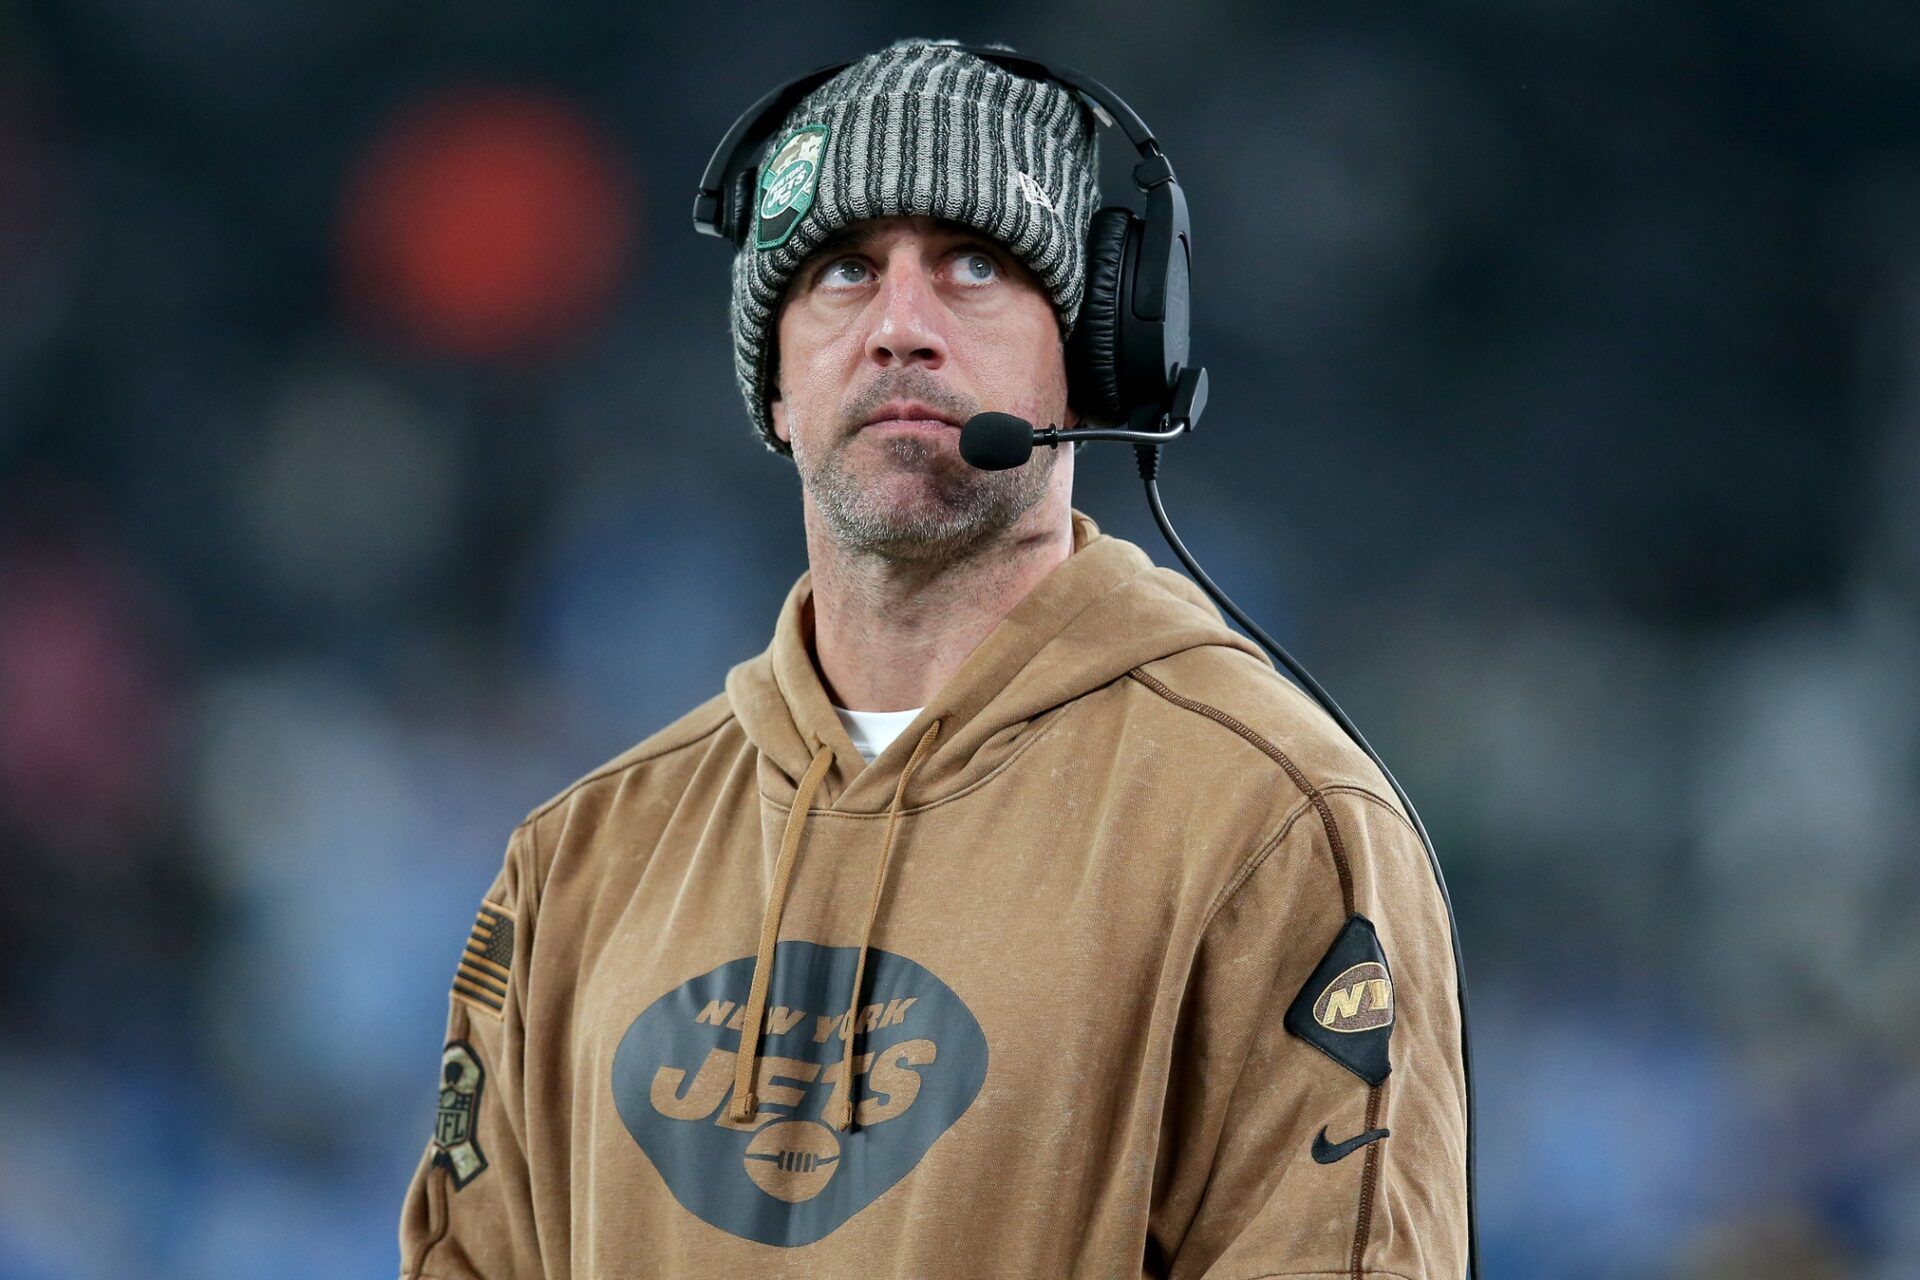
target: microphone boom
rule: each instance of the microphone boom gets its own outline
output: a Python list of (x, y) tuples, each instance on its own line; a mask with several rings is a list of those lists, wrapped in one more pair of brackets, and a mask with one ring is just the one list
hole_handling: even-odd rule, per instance
[(1029, 421), (1012, 414), (989, 411), (974, 415), (963, 426), (959, 444), (962, 458), (975, 468), (983, 470), (1001, 470), (1022, 465), (1027, 462), (1036, 446), (1054, 447), (1060, 444), (1095, 440), (1129, 442), (1138, 445), (1158, 445), (1171, 440), (1191, 429), (1190, 421), (1179, 421), (1165, 430), (1155, 432), (1116, 428), (1047, 428), (1037, 432)]

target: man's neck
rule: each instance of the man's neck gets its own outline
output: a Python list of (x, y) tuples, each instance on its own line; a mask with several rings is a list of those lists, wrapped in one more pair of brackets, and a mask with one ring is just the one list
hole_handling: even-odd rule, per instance
[(820, 533), (810, 510), (806, 521), (812, 589), (811, 615), (814, 659), (833, 704), (849, 710), (888, 711), (922, 707), (1028, 592), (1073, 552), (1071, 507), (1066, 494), (1050, 494), (1010, 529), (961, 561), (936, 566), (842, 553)]

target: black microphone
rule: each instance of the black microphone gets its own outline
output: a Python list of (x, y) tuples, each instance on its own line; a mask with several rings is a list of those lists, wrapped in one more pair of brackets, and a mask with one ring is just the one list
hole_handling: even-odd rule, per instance
[(1016, 467), (1026, 463), (1037, 445), (1049, 446), (1080, 441), (1108, 440), (1157, 445), (1168, 441), (1191, 429), (1190, 420), (1180, 420), (1167, 430), (1155, 432), (1115, 428), (1084, 428), (1062, 429), (1052, 426), (1037, 432), (1032, 423), (1015, 415), (994, 411), (975, 414), (963, 425), (959, 445), (963, 459), (977, 469), (993, 471)]
[(1031, 422), (1008, 413), (989, 411), (978, 413), (967, 420), (962, 429), (958, 447), (963, 459), (976, 469), (992, 471), (1008, 469), (1024, 464), (1033, 452), (1035, 430)]
[[(974, 414), (962, 427), (959, 447), (963, 459), (978, 470), (1004, 470), (1027, 463), (1035, 446), (1098, 440), (1128, 442), (1140, 446), (1158, 446), (1194, 429), (1206, 405), (1209, 386), (1205, 369), (1197, 367), (1182, 370), (1175, 379), (1166, 404), (1143, 408), (1131, 415), (1129, 428), (1048, 428), (1037, 432), (1031, 422), (1009, 413), (990, 411)], [(1139, 429), (1157, 422), (1163, 429), (1156, 431)], [(1148, 455), (1142, 452), (1144, 466)]]

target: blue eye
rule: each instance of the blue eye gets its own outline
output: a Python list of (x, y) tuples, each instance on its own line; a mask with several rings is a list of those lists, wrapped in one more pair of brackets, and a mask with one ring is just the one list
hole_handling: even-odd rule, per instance
[(829, 265), (821, 276), (822, 282), (831, 285), (853, 285), (863, 283), (868, 279), (868, 267), (857, 258), (848, 257), (837, 260)]
[(989, 255), (979, 252), (970, 252), (961, 255), (958, 260), (958, 278), (964, 283), (976, 284), (990, 281), (997, 276), (997, 266)]

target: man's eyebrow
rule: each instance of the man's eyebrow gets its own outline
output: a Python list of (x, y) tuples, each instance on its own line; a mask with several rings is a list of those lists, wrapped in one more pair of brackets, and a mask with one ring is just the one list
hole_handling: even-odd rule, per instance
[(819, 265), (826, 259), (863, 246), (872, 236), (871, 230), (851, 226), (841, 228), (830, 234), (808, 257), (805, 264), (806, 270)]
[(1017, 260), (1008, 247), (984, 232), (971, 228), (954, 232), (953, 249), (985, 249)]

